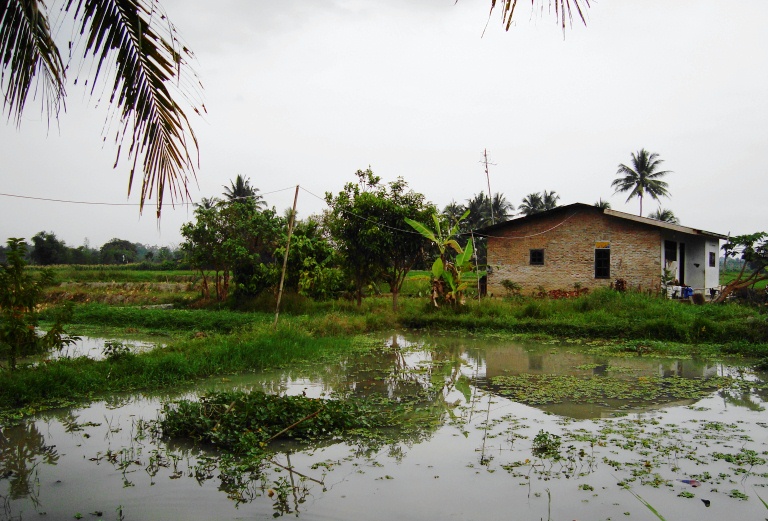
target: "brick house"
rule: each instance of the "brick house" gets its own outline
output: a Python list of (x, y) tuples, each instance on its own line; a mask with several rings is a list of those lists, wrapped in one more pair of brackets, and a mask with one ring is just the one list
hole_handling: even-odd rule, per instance
[(533, 215), (504, 222), (475, 231), (476, 235), (487, 237), (488, 277), (487, 294), (498, 295), (506, 294), (501, 281), (508, 280), (521, 284), (523, 295), (543, 287), (547, 290), (559, 289), (572, 290), (576, 284), (583, 288), (606, 287), (618, 279), (624, 279), (629, 288), (656, 292), (660, 290), (664, 273), (702, 294), (719, 285), (719, 241), (728, 239), (723, 235), (580, 203), (576, 203)]

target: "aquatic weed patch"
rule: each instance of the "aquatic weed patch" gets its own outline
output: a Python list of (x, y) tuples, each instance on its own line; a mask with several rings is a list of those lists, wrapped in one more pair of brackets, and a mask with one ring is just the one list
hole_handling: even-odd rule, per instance
[(571, 375), (535, 374), (521, 374), (496, 376), (491, 379), (491, 387), (494, 392), (519, 402), (531, 405), (538, 405), (568, 402), (603, 403), (607, 400), (623, 400), (630, 406), (646, 404), (670, 399), (701, 399), (730, 380), (718, 378), (702, 379), (669, 378), (641, 376), (634, 378), (621, 378), (610, 376), (579, 377)]
[(288, 438), (305, 441), (318, 441), (332, 438), (345, 434), (366, 433), (369, 437), (376, 431), (404, 425), (404, 412), (413, 408), (379, 396), (338, 400), (309, 398), (302, 396), (279, 396), (258, 392), (234, 391), (208, 394), (198, 401), (182, 400), (165, 404), (159, 424), (164, 435), (170, 438), (183, 438), (211, 444), (234, 454), (246, 454), (258, 450), (267, 450), (267, 444), (275, 440)]

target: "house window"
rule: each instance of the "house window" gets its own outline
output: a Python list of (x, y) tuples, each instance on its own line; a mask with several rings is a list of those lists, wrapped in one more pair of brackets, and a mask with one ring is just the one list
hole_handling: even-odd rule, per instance
[(715, 267), (716, 265), (716, 253), (714, 252), (709, 252), (709, 267)]
[(544, 265), (544, 249), (530, 249), (530, 258), (529, 265)]
[(595, 278), (602, 279), (610, 278), (610, 249), (606, 248), (597, 248), (595, 251)]
[(664, 240), (664, 246), (665, 260), (668, 265), (671, 262), (677, 262), (677, 243), (674, 241)]

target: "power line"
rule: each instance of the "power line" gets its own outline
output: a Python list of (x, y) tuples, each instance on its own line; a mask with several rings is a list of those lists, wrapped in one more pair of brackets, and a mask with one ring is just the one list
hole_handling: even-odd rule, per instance
[[(4, 193), (0, 193), (0, 196), (38, 201), (86, 205), (115, 206), (127, 206), (140, 207), (141, 203), (116, 203), (97, 201), (85, 201), (61, 199), (39, 197)], [(252, 196), (244, 196), (233, 198), (232, 200), (254, 199), (273, 194), (293, 189), (296, 187), (294, 185), (286, 188), (255, 194)], [(202, 201), (182, 201), (175, 203), (171, 203), (172, 206), (178, 205), (183, 206), (198, 205)]]

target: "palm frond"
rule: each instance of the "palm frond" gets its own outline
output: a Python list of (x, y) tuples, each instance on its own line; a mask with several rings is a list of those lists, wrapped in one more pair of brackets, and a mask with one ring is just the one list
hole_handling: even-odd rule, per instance
[(65, 70), (59, 51), (52, 38), (44, 3), (40, 0), (5, 0), (0, 15), (0, 62), (2, 69), (0, 80), (3, 90), (3, 106), (9, 117), (15, 119), (18, 126), (31, 90), (36, 78), (42, 78), (43, 102), (49, 117), (57, 114), (64, 97)]
[[(574, 13), (578, 15), (583, 24), (586, 25), (586, 8), (590, 8), (590, 0), (549, 0), (550, 11), (553, 3), (554, 7), (555, 20), (561, 27), (564, 33), (567, 25), (572, 27), (573, 17)], [(517, 5), (517, 0), (503, 0), (499, 3), (501, 6), (501, 13), (502, 23), (507, 31), (510, 29), (513, 20), (515, 9)], [(497, 0), (491, 0), (491, 14), (496, 7)], [(536, 7), (540, 0), (531, 0), (532, 8)]]
[(143, 176), (140, 199), (140, 212), (146, 200), (155, 196), (158, 219), (166, 192), (170, 195), (172, 204), (176, 197), (189, 197), (187, 170), (195, 173), (195, 164), (189, 151), (193, 147), (197, 151), (197, 140), (187, 117), (170, 90), (177, 86), (186, 64), (184, 54), (190, 54), (184, 46), (180, 48), (174, 27), (160, 10), (156, 0), (68, 0), (66, 7), (68, 11), (76, 4), (74, 16), (81, 23), (80, 34), (86, 37), (84, 54), (93, 54), (97, 64), (92, 85), (95, 86), (102, 69), (114, 62), (114, 79), (110, 100), (120, 112), (121, 124), (116, 140), (118, 144), (117, 165), (124, 138), (129, 137), (128, 159), (132, 161), (128, 189), (130, 195), (138, 161), (141, 156)]

